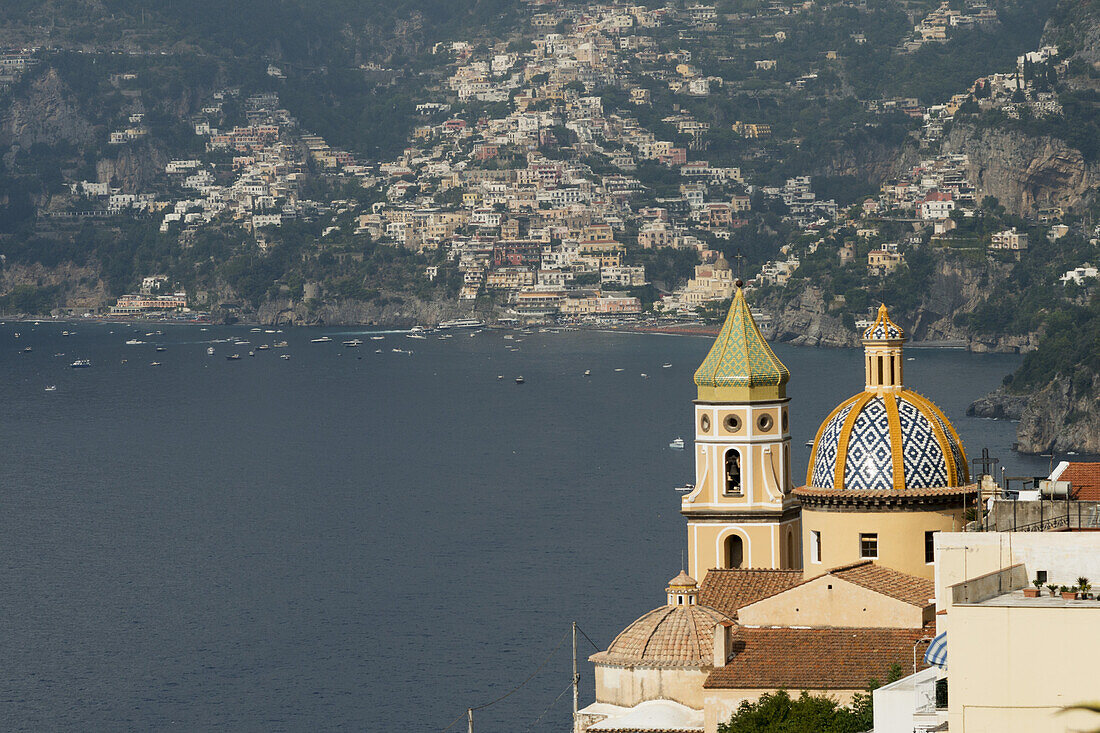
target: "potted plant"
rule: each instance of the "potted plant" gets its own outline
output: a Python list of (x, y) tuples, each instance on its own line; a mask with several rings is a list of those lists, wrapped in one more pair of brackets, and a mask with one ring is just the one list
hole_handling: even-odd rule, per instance
[(1089, 592), (1091, 589), (1091, 585), (1087, 577), (1082, 576), (1077, 579), (1077, 586), (1081, 595), (1081, 599), (1085, 600), (1089, 599)]
[(1047, 584), (1046, 587), (1049, 591), (1052, 598), (1056, 596), (1059, 589), (1059, 586), (1055, 584)]
[(1038, 598), (1040, 595), (1043, 582), (1036, 578), (1032, 583), (1035, 588), (1024, 588), (1023, 593), (1025, 598)]
[(1075, 586), (1060, 586), (1060, 593), (1063, 600), (1075, 600), (1077, 596), (1077, 590)]

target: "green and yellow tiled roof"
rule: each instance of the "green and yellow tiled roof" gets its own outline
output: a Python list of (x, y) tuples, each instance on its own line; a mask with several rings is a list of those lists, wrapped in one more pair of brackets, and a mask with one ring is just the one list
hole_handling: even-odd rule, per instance
[(694, 377), (700, 400), (725, 402), (761, 399), (779, 399), (785, 397), (785, 386), (790, 376), (789, 370), (775, 355), (761, 334), (751, 314), (742, 289), (737, 287), (728, 315), (716, 340)]

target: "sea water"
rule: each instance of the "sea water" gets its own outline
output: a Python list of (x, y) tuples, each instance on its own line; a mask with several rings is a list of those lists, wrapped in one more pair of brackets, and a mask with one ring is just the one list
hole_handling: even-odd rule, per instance
[[(532, 673), (568, 632), (572, 620), (600, 647), (640, 614), (664, 603), (666, 582), (679, 571), (686, 532), (674, 487), (692, 481), (693, 372), (710, 346), (707, 338), (581, 332), (517, 334), (453, 332), (452, 338), (411, 339), (398, 332), (373, 341), (357, 329), (290, 329), (276, 335), (228, 327), (8, 323), (0, 327), (0, 583), (0, 729), (10, 730), (438, 731), (469, 708), (501, 696)], [(1046, 474), (1049, 461), (1012, 454), (1014, 424), (964, 417), (965, 407), (1016, 367), (1019, 357), (909, 348), (906, 383), (936, 401), (954, 422), (972, 459), (986, 446), (1012, 474)], [(863, 388), (862, 352), (776, 347), (788, 367), (794, 471), (802, 476), (810, 453), (805, 443), (836, 403)], [(475, 731), (566, 730), (569, 721), (570, 643), (567, 637), (539, 674), (514, 695), (475, 714)], [(593, 700), (590, 643), (581, 636), (582, 706)], [(285, 338), (289, 347), (247, 352)], [(77, 358), (92, 360), (91, 369), (68, 368)], [(353, 337), (365, 341), (358, 349), (340, 345)], [(688, 450), (667, 448), (680, 435)]]

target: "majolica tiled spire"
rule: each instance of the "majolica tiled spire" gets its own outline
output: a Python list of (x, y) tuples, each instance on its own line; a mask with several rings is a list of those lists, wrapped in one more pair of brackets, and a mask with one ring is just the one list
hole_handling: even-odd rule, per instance
[(789, 370), (776, 356), (761, 334), (752, 316), (742, 288), (742, 282), (738, 280), (729, 313), (721, 330), (710, 351), (696, 372), (694, 378), (700, 400), (720, 402), (743, 402), (761, 399), (773, 400), (785, 398), (785, 386), (790, 377)]

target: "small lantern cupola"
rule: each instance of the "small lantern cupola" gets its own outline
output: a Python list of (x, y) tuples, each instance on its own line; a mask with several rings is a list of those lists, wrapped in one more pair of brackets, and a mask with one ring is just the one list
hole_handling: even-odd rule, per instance
[(904, 331), (889, 318), (886, 306), (882, 304), (879, 309), (877, 319), (863, 333), (862, 338), (865, 349), (865, 391), (881, 394), (887, 392), (900, 392), (903, 388), (903, 371), (902, 346), (907, 340)]
[(697, 601), (697, 582), (682, 569), (679, 574), (670, 581), (666, 590), (669, 606), (680, 606), (695, 605)]

